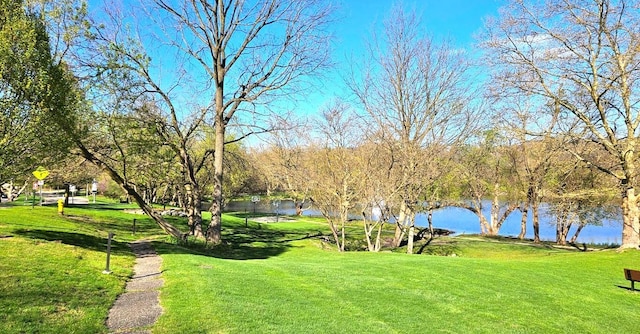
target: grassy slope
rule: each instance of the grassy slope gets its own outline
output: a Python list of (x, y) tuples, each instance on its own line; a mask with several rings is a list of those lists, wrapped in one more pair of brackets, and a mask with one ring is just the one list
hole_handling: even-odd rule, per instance
[[(216, 333), (291, 333), (344, 332), (348, 333), (475, 332), (560, 332), (603, 333), (636, 331), (640, 324), (636, 311), (640, 296), (618, 286), (628, 286), (622, 275), (622, 267), (639, 267), (640, 253), (633, 251), (620, 254), (610, 251), (581, 253), (494, 242), (479, 242), (474, 239), (457, 239), (458, 257), (417, 256), (389, 253), (339, 253), (322, 249), (319, 240), (309, 239), (291, 242), (276, 252), (276, 237), (271, 237), (268, 242), (256, 243), (255, 247), (265, 247), (272, 256), (252, 258), (246, 251), (220, 250), (213, 256), (201, 256), (166, 248), (162, 249), (166, 280), (161, 299), (166, 311), (154, 331), (160, 333), (189, 332)], [(262, 226), (261, 234), (274, 236), (290, 227), (283, 225)], [(298, 227), (300, 239), (315, 227), (301, 223)]]
[[(622, 273), (622, 267), (640, 268), (640, 251), (621, 252), (607, 251), (585, 253), (483, 240), (470, 237), (453, 239), (444, 246), (434, 242), (431, 248), (441, 247), (458, 257), (408, 256), (404, 254), (355, 252), (340, 254), (313, 236), (319, 231), (328, 232), (321, 219), (295, 223), (257, 224), (252, 222), (245, 228), (243, 219), (225, 215), (224, 244), (205, 254), (159, 241), (154, 244), (163, 258), (165, 286), (162, 290), (161, 300), (165, 313), (154, 328), (156, 333), (292, 333), (343, 332), (347, 333), (470, 332), (585, 332), (592, 333), (635, 332), (640, 325), (637, 311), (640, 295), (621, 288), (629, 286)], [(109, 308), (131, 273), (134, 259), (125, 243), (137, 238), (159, 236), (159, 231), (149, 219), (123, 213), (108, 205), (96, 205), (101, 209), (81, 208), (65, 209), (66, 217), (59, 217), (53, 208), (16, 207), (0, 211), (0, 332), (66, 332), (89, 333), (106, 332), (104, 322)], [(103, 275), (107, 231), (116, 232), (111, 265), (114, 275)], [(130, 231), (132, 218), (138, 218), (138, 233), (134, 237)]]

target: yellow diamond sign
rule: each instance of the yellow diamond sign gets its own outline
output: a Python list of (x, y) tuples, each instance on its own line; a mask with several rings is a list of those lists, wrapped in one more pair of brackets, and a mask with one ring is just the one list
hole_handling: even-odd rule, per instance
[(36, 170), (31, 173), (39, 180), (42, 180), (46, 178), (49, 174), (49, 171), (45, 168), (41, 166), (39, 166)]

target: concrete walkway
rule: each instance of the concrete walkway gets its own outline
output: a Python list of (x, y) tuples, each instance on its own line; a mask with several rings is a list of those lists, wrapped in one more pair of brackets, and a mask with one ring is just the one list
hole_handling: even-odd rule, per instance
[(151, 333), (149, 327), (155, 323), (157, 319), (162, 313), (162, 309), (159, 304), (159, 289), (163, 284), (160, 271), (162, 260), (156, 253), (148, 241), (137, 241), (129, 245), (137, 257), (134, 269), (134, 276), (127, 283), (125, 293), (119, 296), (110, 310), (108, 318), (106, 323), (110, 333)]

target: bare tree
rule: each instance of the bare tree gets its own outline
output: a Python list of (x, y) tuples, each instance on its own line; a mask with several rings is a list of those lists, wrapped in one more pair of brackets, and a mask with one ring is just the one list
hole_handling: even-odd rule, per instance
[(267, 195), (273, 190), (279, 190), (284, 191), (291, 196), (296, 206), (296, 213), (300, 216), (309, 192), (305, 167), (305, 157), (303, 153), (308, 143), (308, 135), (312, 130), (307, 122), (292, 114), (281, 115), (273, 118), (278, 125), (273, 126), (281, 130), (270, 132), (265, 138), (265, 145), (254, 156), (258, 161), (258, 169), (268, 185)]
[(361, 202), (363, 222), (363, 227), (368, 250), (374, 252), (380, 251), (382, 244), (382, 233), (384, 224), (390, 224), (394, 216), (393, 209), (398, 207), (394, 201), (397, 197), (395, 195), (398, 190), (394, 186), (393, 182), (389, 182), (391, 175), (390, 164), (390, 157), (385, 154), (380, 154), (386, 146), (380, 141), (381, 137), (369, 134), (358, 147), (356, 151), (362, 161), (360, 168), (362, 168), (364, 181), (361, 198)]
[[(351, 89), (368, 114), (372, 129), (381, 139), (384, 149), (381, 153), (391, 157), (388, 168), (392, 170), (389, 181), (397, 191), (390, 192), (399, 198), (399, 216), (395, 244), (399, 245), (404, 235), (408, 235), (409, 245), (407, 252), (412, 253), (415, 215), (419, 207), (419, 198), (438, 167), (436, 161), (440, 151), (460, 140), (475, 119), (471, 112), (473, 108), (471, 83), (468, 70), (470, 66), (463, 53), (444, 43), (440, 44), (428, 37), (421, 34), (419, 17), (404, 10), (397, 5), (383, 25), (381, 37), (374, 34), (368, 47), (368, 57), (363, 68), (353, 73), (362, 72), (361, 76), (354, 74), (349, 82)], [(386, 203), (392, 203), (393, 199), (387, 198)]]
[(493, 82), (502, 82), (515, 92), (530, 94), (555, 104), (557, 114), (569, 123), (578, 123), (582, 128), (579, 139), (590, 141), (601, 146), (615, 164), (611, 166), (598, 164), (574, 151), (576, 158), (599, 169), (618, 180), (623, 218), (622, 243), (621, 248), (638, 248), (640, 244), (640, 213), (636, 188), (638, 180), (637, 169), (637, 153), (640, 140), (639, 134), (640, 116), (639, 107), (640, 63), (640, 14), (637, 1), (617, 0), (553, 0), (539, 1), (517, 0), (502, 10), (498, 19), (488, 21), (486, 25), (487, 36), (484, 43), (490, 53), (487, 61), (494, 63), (499, 70)]
[(511, 96), (499, 96), (503, 92), (498, 92), (498, 98), (494, 104), (496, 111), (500, 111), (503, 127), (509, 142), (505, 152), (509, 159), (515, 177), (514, 182), (520, 190), (519, 196), (521, 203), (519, 209), (522, 214), (519, 238), (524, 239), (527, 229), (527, 221), (529, 212), (531, 212), (534, 242), (540, 242), (540, 206), (544, 198), (544, 190), (552, 171), (561, 161), (560, 157), (565, 150), (564, 137), (554, 136), (553, 132), (556, 122), (553, 118), (541, 117), (549, 106), (537, 104), (526, 96), (519, 95)]
[(313, 148), (306, 153), (312, 153), (305, 170), (310, 176), (306, 179), (311, 200), (315, 208), (319, 210), (328, 223), (339, 251), (345, 251), (345, 225), (349, 219), (349, 213), (356, 209), (360, 205), (366, 178), (364, 176), (366, 162), (361, 157), (355, 150), (360, 141), (358, 137), (360, 132), (358, 119), (350, 108), (345, 104), (338, 101), (323, 110), (319, 128), (320, 133)]
[(241, 134), (234, 139), (240, 140), (255, 132), (265, 130), (259, 128), (260, 122), (270, 111), (265, 103), (286, 95), (297, 94), (300, 82), (308, 75), (317, 73), (327, 65), (329, 39), (325, 28), (328, 23), (331, 9), (326, 3), (315, 0), (273, 0), (263, 1), (221, 0), (213, 2), (202, 0), (173, 1), (155, 0), (156, 8), (149, 8), (150, 15), (171, 29), (166, 29), (166, 41), (183, 55), (179, 57), (192, 65), (190, 70), (199, 71), (204, 79), (202, 87), (210, 87), (213, 128), (215, 133), (213, 174), (214, 178), (213, 203), (211, 207), (212, 219), (207, 232), (207, 239), (214, 243), (220, 242), (224, 151), (227, 130), (232, 124), (237, 127), (236, 132)]

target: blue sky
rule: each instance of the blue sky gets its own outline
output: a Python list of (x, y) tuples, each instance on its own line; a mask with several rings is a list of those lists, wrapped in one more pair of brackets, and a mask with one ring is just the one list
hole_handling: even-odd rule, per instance
[[(307, 95), (300, 98), (304, 101), (293, 106), (286, 102), (282, 103), (284, 108), (293, 108), (298, 113), (304, 115), (316, 114), (325, 105), (337, 97), (347, 98), (348, 93), (343, 78), (347, 75), (349, 68), (349, 61), (363, 55), (363, 47), (366, 40), (371, 39), (373, 29), (379, 29), (382, 23), (389, 15), (391, 9), (395, 4), (400, 3), (408, 10), (414, 10), (422, 19), (424, 32), (438, 39), (447, 37), (454, 42), (457, 48), (469, 49), (474, 42), (473, 35), (481, 29), (483, 20), (487, 15), (496, 15), (499, 7), (505, 4), (507, 0), (405, 0), (400, 2), (393, 0), (324, 0), (337, 5), (336, 20), (332, 28), (335, 39), (333, 54), (333, 60), (337, 65), (332, 71), (321, 78), (314, 78), (316, 84)], [(154, 54), (153, 59), (163, 62), (165, 67), (171, 68), (172, 56), (166, 57)], [(90, 0), (90, 10), (99, 11), (104, 2), (96, 0)], [(122, 8), (126, 8), (128, 0), (115, 0)], [(189, 101), (193, 97), (189, 96), (182, 97)], [(150, 49), (151, 53), (158, 50)]]
[[(338, 2), (337, 21), (333, 29), (335, 36), (335, 48), (333, 52), (334, 60), (338, 65), (330, 76), (329, 80), (324, 80), (319, 89), (308, 97), (304, 106), (299, 106), (307, 113), (313, 113), (317, 111), (337, 95), (344, 95), (345, 89), (341, 77), (349, 67), (345, 64), (351, 55), (356, 56), (362, 55), (364, 41), (371, 38), (373, 29), (380, 26), (380, 23), (388, 17), (391, 8), (398, 2), (387, 0), (343, 0)], [(506, 4), (506, 0), (420, 0), (410, 1), (406, 0), (399, 2), (408, 10), (414, 10), (422, 19), (424, 31), (436, 39), (446, 38), (452, 40), (456, 47), (470, 50), (475, 42), (474, 36), (482, 27), (483, 19), (488, 16), (497, 16), (498, 8)]]
[[(398, 2), (408, 9), (414, 9), (416, 13), (422, 16), (425, 30), (437, 37), (450, 37), (462, 45), (469, 45), (472, 41), (473, 34), (482, 27), (482, 19), (488, 15), (496, 15), (499, 7), (505, 4), (506, 0), (422, 0), (406, 1)], [(337, 37), (347, 45), (356, 43), (369, 36), (372, 27), (376, 22), (380, 22), (387, 17), (390, 9), (396, 2), (388, 0), (343, 0), (339, 5), (338, 15), (344, 19), (336, 24)]]

